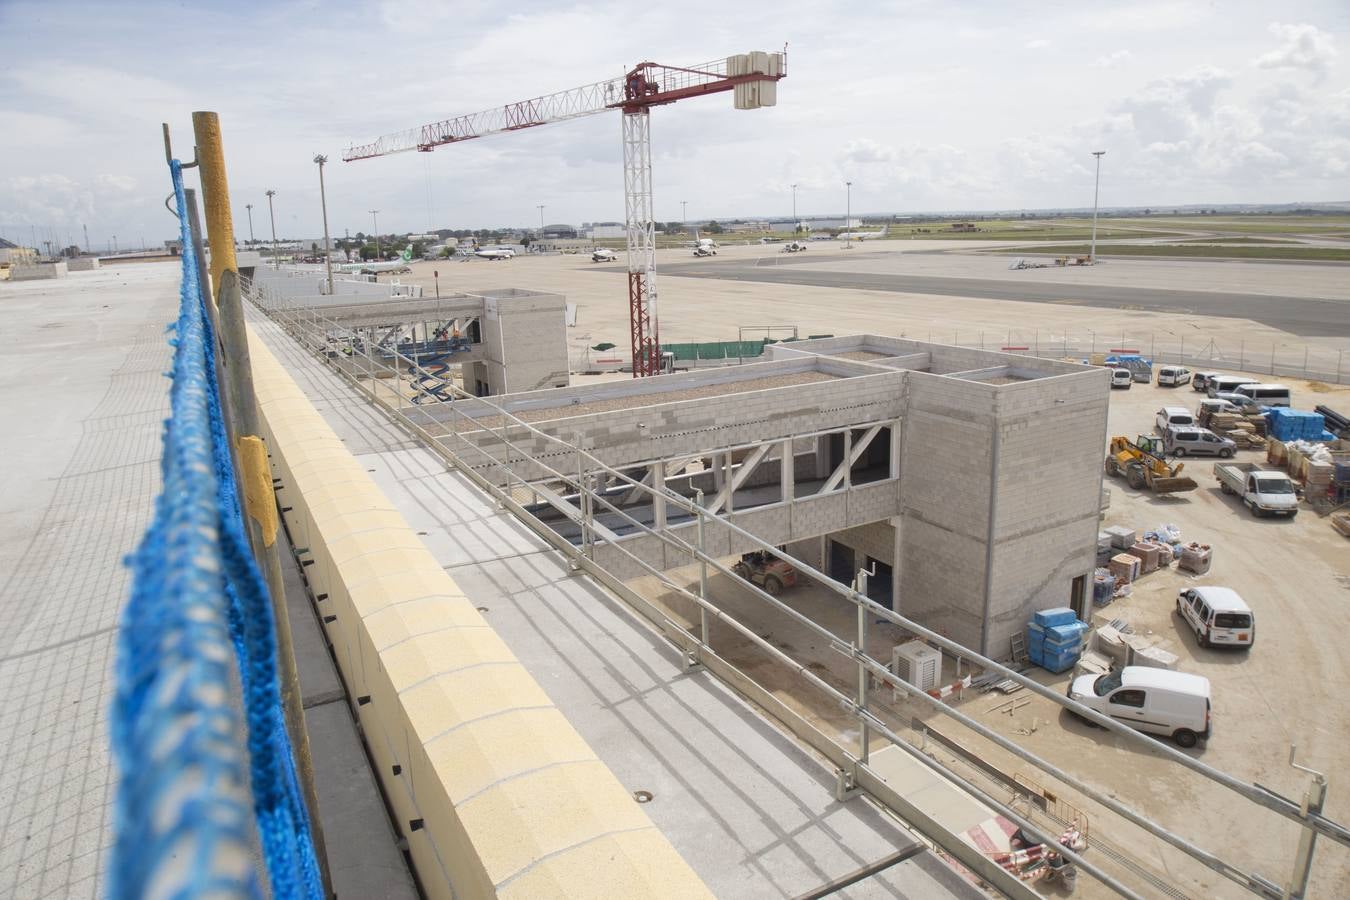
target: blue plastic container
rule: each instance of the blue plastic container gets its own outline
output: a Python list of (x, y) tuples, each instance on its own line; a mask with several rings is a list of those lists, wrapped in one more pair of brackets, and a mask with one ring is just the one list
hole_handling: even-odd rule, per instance
[(1068, 624), (1077, 621), (1073, 610), (1067, 607), (1059, 607), (1034, 612), (1032, 623), (1044, 627)]

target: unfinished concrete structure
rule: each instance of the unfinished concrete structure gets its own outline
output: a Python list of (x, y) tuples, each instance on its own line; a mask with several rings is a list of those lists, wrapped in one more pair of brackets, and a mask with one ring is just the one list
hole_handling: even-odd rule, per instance
[[(591, 541), (594, 560), (621, 578), (685, 565), (689, 558), (667, 534), (692, 543), (694, 523), (683, 508), (672, 514), (664, 497), (605, 482), (549, 436), (583, 448), (604, 464), (686, 498), (701, 495), (703, 508), (847, 584), (860, 568), (869, 570), (872, 598), (989, 656), (1007, 657), (1010, 639), (1037, 608), (1086, 603), (1095, 553), (1108, 390), (1105, 371), (1070, 363), (870, 335), (804, 341), (771, 347), (771, 361), (644, 380), (526, 393), (497, 398), (497, 407), (422, 407), (415, 416), (424, 429), (472, 446), (483, 474), (500, 482), (507, 470), (530, 485), (533, 513), (576, 541)], [(704, 537), (706, 552), (730, 556), (749, 548), (732, 530), (714, 531)], [(590, 483), (619, 509), (583, 510), (575, 484)], [(498, 408), (535, 427), (537, 433), (501, 421)]]
[(564, 298), (559, 294), (511, 289), (448, 293), (438, 298), (427, 298), (420, 287), (363, 280), (336, 280), (330, 295), (321, 272), (257, 268), (252, 274), (258, 293), (277, 309), (305, 310), (330, 325), (334, 335), (343, 334), (345, 339), (332, 345), (331, 352), (350, 357), (350, 365), (358, 370), (367, 347), (377, 356), (390, 357), (395, 349), (416, 359), (444, 380), (448, 378), (448, 367), (459, 367), (464, 390), (481, 397), (568, 386), (568, 367)]

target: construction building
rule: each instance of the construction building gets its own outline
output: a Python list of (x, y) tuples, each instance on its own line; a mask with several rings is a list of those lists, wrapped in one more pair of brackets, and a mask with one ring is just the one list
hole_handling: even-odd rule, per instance
[(565, 325), (565, 302), (560, 294), (499, 288), (471, 293), (448, 293), (439, 298), (426, 298), (419, 287), (343, 279), (335, 281), (333, 293), (329, 294), (322, 273), (247, 269), (256, 280), (260, 294), (276, 309), (307, 309), (337, 330), (349, 330), (358, 336), (355, 341), (333, 342), (328, 351), (350, 370), (359, 370), (367, 346), (375, 357), (414, 347), (428, 374), (421, 388), (437, 392), (457, 374), (463, 389), (479, 397), (566, 386), (569, 378)]
[[(410, 417), (449, 446), (472, 446), (465, 462), (499, 485), (529, 485), (529, 512), (577, 543), (590, 536), (594, 560), (618, 579), (631, 579), (688, 563), (679, 545), (694, 529), (693, 517), (654, 494), (604, 482), (603, 471), (582, 471), (618, 509), (583, 511), (580, 496), (558, 477), (576, 475), (576, 463), (549, 439), (584, 448), (596, 461), (688, 499), (702, 495), (703, 508), (846, 585), (865, 569), (871, 598), (990, 657), (1008, 657), (1011, 641), (1035, 610), (1072, 604), (1086, 615), (1098, 530), (1108, 393), (1105, 370), (1071, 363), (872, 335), (818, 339), (771, 345), (768, 361), (680, 373), (658, 378), (569, 387), (560, 295), (499, 290), (444, 298), (353, 303), (343, 296), (304, 297), (329, 320), (366, 337), (377, 353), (415, 341), (437, 353), (436, 336), (452, 332), (472, 338), (469, 347), (447, 358), (463, 365), (464, 390), (495, 402), (420, 403)], [(707, 552), (729, 557), (749, 548), (730, 531), (713, 531)], [(503, 411), (537, 430), (516, 435), (502, 417)], [(359, 350), (343, 364), (358, 374), (364, 364)]]

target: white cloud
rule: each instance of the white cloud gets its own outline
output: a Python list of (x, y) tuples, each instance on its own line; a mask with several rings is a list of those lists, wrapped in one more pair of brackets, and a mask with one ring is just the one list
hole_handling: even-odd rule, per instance
[(1312, 24), (1295, 24), (1271, 23), (1268, 30), (1282, 41), (1276, 49), (1263, 54), (1254, 61), (1259, 68), (1307, 70), (1318, 83), (1324, 80), (1337, 53), (1332, 36)]
[(1027, 41), (1024, 45), (1025, 49), (1033, 50), (1044, 49), (1050, 47), (1052, 42), (1050, 40), (1043, 38), (1038, 38)]
[(1121, 49), (1101, 56), (1093, 61), (1092, 66), (1098, 68), (1112, 68), (1130, 62), (1133, 58), (1133, 54), (1128, 49)]

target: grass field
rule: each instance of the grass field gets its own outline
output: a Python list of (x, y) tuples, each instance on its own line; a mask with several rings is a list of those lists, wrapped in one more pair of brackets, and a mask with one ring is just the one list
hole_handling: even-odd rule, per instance
[(1269, 236), (1253, 237), (1249, 236), (1243, 237), (1223, 236), (1225, 237), (1191, 237), (1178, 241), (1179, 244), (1294, 244), (1299, 242), (1288, 238)]
[[(1274, 247), (1268, 246), (1200, 246), (1184, 244), (1161, 244), (1157, 245), (1115, 245), (1098, 248), (1098, 257), (1153, 257), (1327, 261), (1350, 262), (1350, 249), (1303, 246)], [(1090, 252), (1089, 244), (1039, 246), (1032, 248), (1002, 248), (992, 252), (1016, 255), (1082, 256)]]

